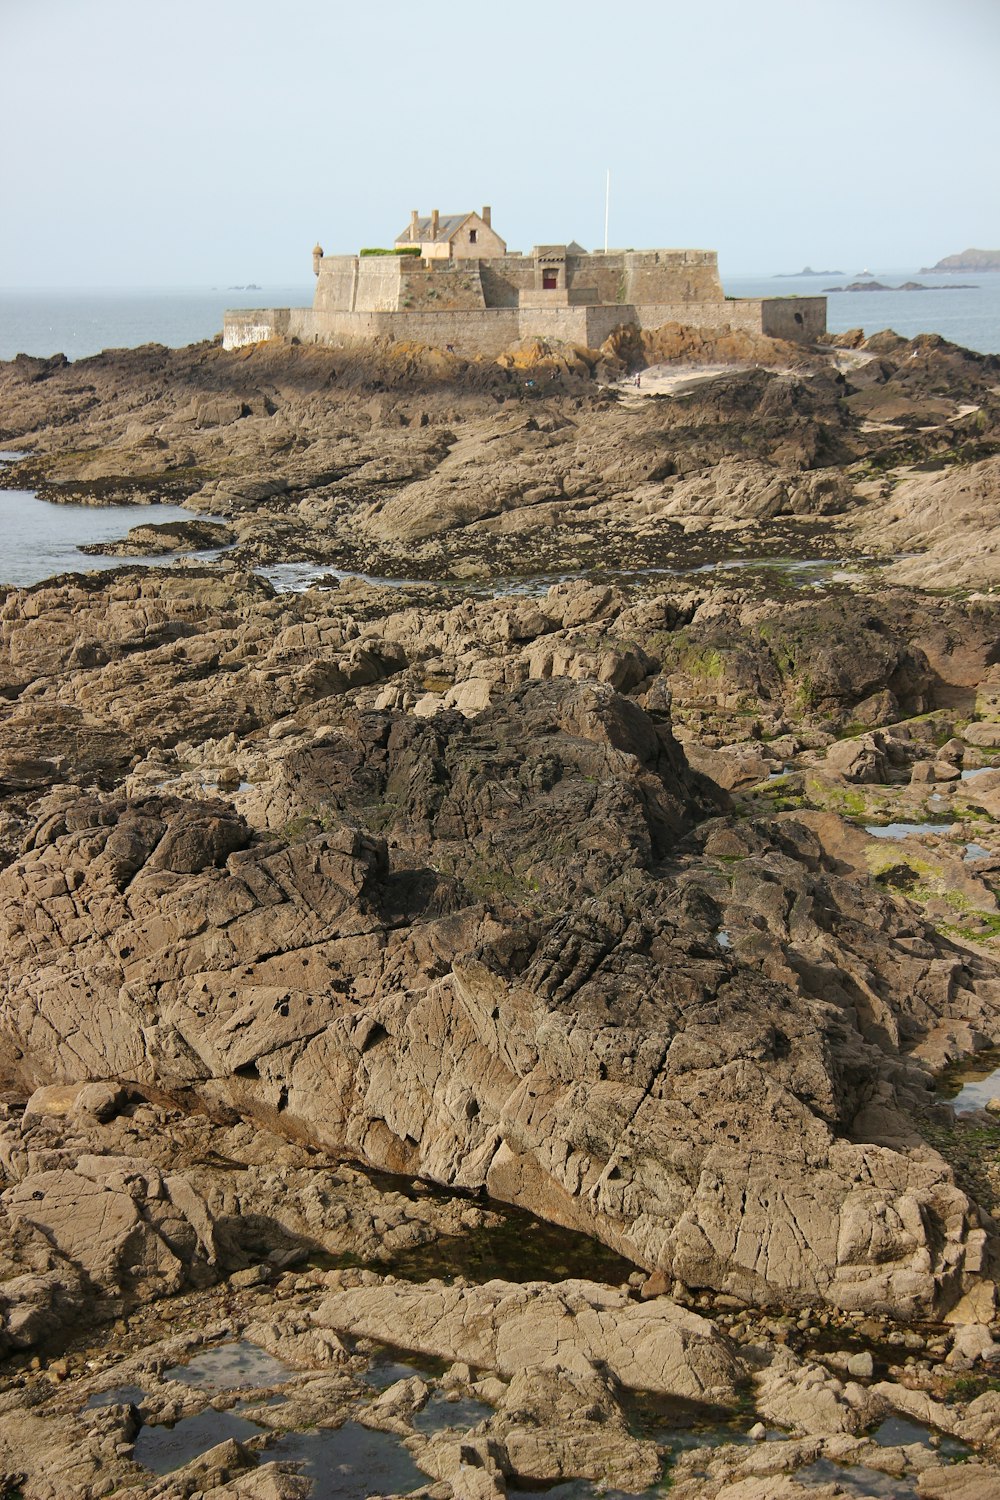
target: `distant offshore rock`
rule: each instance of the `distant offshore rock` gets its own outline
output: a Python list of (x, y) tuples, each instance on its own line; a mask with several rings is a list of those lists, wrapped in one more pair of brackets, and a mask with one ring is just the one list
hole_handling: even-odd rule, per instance
[(853, 282), (845, 286), (823, 288), (824, 294), (838, 292), (881, 292), (904, 291), (944, 290), (977, 289), (974, 285), (953, 283), (929, 286), (915, 281), (908, 281), (896, 287), (881, 283), (873, 279)]
[(839, 276), (844, 274), (842, 270), (815, 270), (807, 265), (801, 271), (793, 273), (775, 273), (774, 279), (788, 279), (801, 276)]
[(962, 252), (941, 259), (934, 266), (921, 268), (921, 274), (945, 271), (971, 271), (975, 272), (992, 271), (1000, 271), (1000, 250), (968, 249)]

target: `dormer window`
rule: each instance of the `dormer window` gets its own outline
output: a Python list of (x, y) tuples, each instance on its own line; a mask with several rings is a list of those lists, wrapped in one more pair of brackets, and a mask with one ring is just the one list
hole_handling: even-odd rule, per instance
[(473, 244), (477, 243), (478, 235), (478, 229), (471, 229), (469, 232), (469, 242)]

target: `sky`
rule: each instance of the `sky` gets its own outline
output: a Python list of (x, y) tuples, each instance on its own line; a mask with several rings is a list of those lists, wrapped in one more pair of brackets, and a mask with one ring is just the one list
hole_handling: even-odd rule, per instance
[(713, 0), (502, 0), (157, 0), (0, 0), (4, 124), (0, 158), (0, 287), (309, 285), (314, 241), (330, 255), (393, 242), (414, 209), (456, 212), (492, 205), (494, 226), (513, 250), (575, 239), (593, 249), (603, 244), (606, 173), (611, 172), (609, 243), (621, 247), (686, 246), (717, 249), (723, 275), (922, 266), (969, 246), (1000, 249), (1000, 0)]

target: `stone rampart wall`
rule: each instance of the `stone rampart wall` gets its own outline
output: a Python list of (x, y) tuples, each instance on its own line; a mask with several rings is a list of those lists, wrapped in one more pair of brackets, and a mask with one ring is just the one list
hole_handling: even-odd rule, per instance
[(353, 310), (361, 312), (394, 312), (401, 306), (402, 288), (402, 262), (406, 257), (389, 255), (359, 257), (356, 290)]
[(684, 252), (669, 252), (654, 251), (625, 255), (624, 302), (640, 305), (693, 301), (701, 303), (723, 302), (724, 295), (718, 272), (716, 256), (709, 252), (694, 253), (689, 260)]
[(291, 335), (292, 314), (299, 310), (285, 309), (248, 309), (244, 310), (227, 310), (224, 316), (223, 345), (224, 349), (233, 349), (260, 342), (276, 337), (287, 337)]
[[(517, 308), (522, 282), (518, 276), (512, 267), (517, 264), (508, 257), (501, 260), (485, 263), (481, 268), (481, 278), (486, 306), (493, 308)], [(523, 281), (524, 289), (534, 284), (531, 262), (522, 262), (521, 266), (527, 265), (529, 272), (529, 278)]]
[(652, 304), (636, 307), (636, 321), (643, 329), (653, 329), (671, 322), (693, 325), (706, 330), (716, 332), (727, 328), (759, 334), (762, 330), (761, 307), (760, 299), (735, 299), (693, 304), (683, 301)]
[(728, 329), (810, 342), (825, 330), (825, 298), (793, 299), (742, 299), (696, 303), (680, 301), (643, 305), (522, 307), (453, 309), (425, 307), (399, 311), (329, 311), (309, 309), (260, 309), (226, 312), (224, 346), (231, 349), (277, 336), (334, 344), (347, 340), (382, 337), (427, 344), (441, 349), (450, 345), (463, 354), (493, 357), (520, 339), (538, 337), (597, 349), (617, 328), (633, 323), (648, 331), (673, 322), (715, 332)]
[(646, 251), (615, 251), (567, 257), (566, 272), (568, 287), (587, 286), (597, 288), (597, 301), (604, 305), (652, 304), (691, 301), (703, 302), (722, 301), (724, 296), (718, 273), (716, 253), (710, 251), (650, 250)]
[(523, 339), (536, 337), (548, 340), (555, 340), (586, 347), (588, 334), (587, 321), (589, 308), (564, 305), (549, 307), (527, 307), (519, 310), (518, 319), (519, 337)]
[(577, 287), (589, 286), (596, 289), (596, 300), (605, 304), (619, 305), (625, 302), (627, 281), (624, 257), (620, 254), (587, 256), (567, 256), (566, 267), (567, 286), (572, 290)]
[(421, 343), (440, 348), (450, 345), (463, 354), (494, 356), (518, 340), (519, 334), (517, 309), (478, 309), (461, 311), (432, 311), (427, 309), (392, 313), (369, 312), (317, 314), (311, 324), (303, 322), (300, 333), (294, 326), (291, 332), (301, 338), (333, 343), (354, 339), (369, 340), (378, 337)]
[[(544, 297), (534, 256), (507, 255), (484, 260), (430, 260), (407, 256), (327, 257), (320, 262), (314, 307), (317, 312), (377, 312), (516, 307), (523, 295), (535, 305)], [(583, 299), (611, 306), (723, 301), (715, 252), (650, 250), (566, 257), (564, 292), (568, 289), (570, 303)]]
[(762, 303), (762, 330), (767, 336), (795, 341), (814, 342), (826, 329), (826, 299), (822, 297), (764, 299)]
[(336, 256), (323, 258), (319, 264), (319, 270), (313, 306), (318, 311), (352, 310), (355, 304), (359, 258), (354, 256)]
[(740, 299), (694, 302), (682, 300), (641, 305), (591, 306), (585, 308), (521, 309), (520, 336), (556, 337), (596, 349), (618, 328), (631, 323), (649, 331), (673, 322), (715, 333), (729, 329), (801, 342), (813, 342), (826, 329), (826, 304), (824, 298), (794, 298), (790, 299)]
[(438, 263), (431, 269), (415, 258), (403, 259), (399, 307), (403, 311), (427, 310), (434, 311), (482, 309), (487, 307), (479, 263), (470, 259)]
[(491, 262), (483, 268), (483, 283), (487, 306), (517, 306), (521, 292), (530, 292), (536, 285), (536, 270), (533, 257), (508, 256)]
[[(619, 309), (605, 308), (589, 308), (590, 328), (594, 335), (607, 326), (609, 332), (621, 323), (631, 321), (644, 329), (654, 329), (671, 322), (694, 326), (715, 332), (726, 328), (798, 342), (812, 342), (826, 330), (826, 298), (741, 298), (718, 301), (697, 302), (677, 301), (625, 306)], [(606, 333), (596, 339), (598, 346)]]
[(618, 327), (633, 323), (644, 330), (653, 330), (669, 323), (694, 326), (709, 332), (718, 332), (727, 329), (761, 333), (761, 305), (759, 300), (691, 302), (685, 300), (644, 305), (626, 304), (616, 307), (590, 307), (586, 309), (586, 344), (597, 349)]

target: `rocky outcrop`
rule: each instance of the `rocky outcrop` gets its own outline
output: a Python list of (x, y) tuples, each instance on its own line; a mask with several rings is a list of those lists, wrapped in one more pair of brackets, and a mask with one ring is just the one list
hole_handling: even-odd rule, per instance
[(65, 1338), (184, 1292), (193, 1294), (231, 1276), (249, 1286), (267, 1284), (270, 1277), (315, 1256), (402, 1266), (446, 1238), (454, 1255), (463, 1256), (485, 1234), (503, 1235), (508, 1226), (503, 1214), (446, 1194), (404, 1192), (343, 1163), (336, 1167), (258, 1125), (212, 1123), (205, 1114), (192, 1114), (155, 1089), (96, 1083), (46, 1086), (33, 1093), (23, 1111), (8, 1108), (0, 1127), (0, 1355), (57, 1348)]
[(336, 1292), (315, 1310), (317, 1326), (389, 1343), (405, 1327), (408, 1348), (495, 1372), (508, 1381), (526, 1371), (566, 1368), (572, 1373), (602, 1368), (626, 1387), (718, 1405), (732, 1405), (747, 1371), (711, 1324), (663, 1298), (644, 1304), (590, 1282), (516, 1285), (494, 1281), (478, 1288), (375, 1286)]
[(220, 523), (193, 520), (133, 526), (125, 539), (84, 545), (80, 550), (86, 553), (127, 557), (157, 556), (174, 552), (210, 551), (232, 545), (236, 539), (235, 532)]
[[(901, 1044), (912, 1046), (947, 1013), (978, 1011), (982, 1027), (1000, 1035), (1000, 987), (988, 961), (958, 960), (930, 935), (913, 955), (897, 910), (826, 873), (818, 847), (791, 825), (746, 843), (728, 888), (710, 861), (667, 872), (697, 820), (713, 810), (709, 788), (692, 775), (667, 727), (609, 689), (565, 681), (531, 685), (471, 721), (363, 714), (280, 761), (286, 784), (317, 819), (301, 841), (261, 839), (223, 802), (103, 797), (52, 800), (21, 856), (0, 876), (0, 923), (9, 966), (0, 1021), (11, 1083), (122, 1077), (187, 1091), (384, 1167), (478, 1188), (599, 1236), (640, 1264), (751, 1299), (817, 1300), (915, 1313), (948, 1304), (983, 1265), (986, 1237), (971, 1206), (933, 1154), (899, 1144), (906, 1127), (891, 1114)], [(731, 957), (712, 938), (723, 926), (731, 934)]]
[(895, 581), (950, 588), (973, 585), (995, 585), (1000, 576), (1000, 458), (992, 457), (970, 465), (944, 468), (941, 472), (903, 477), (894, 489), (890, 501), (869, 517), (866, 529), (872, 546), (891, 555), (916, 554), (895, 563), (888, 573)]
[(705, 472), (681, 480), (667, 490), (654, 512), (659, 516), (683, 521), (695, 517), (709, 517), (738, 525), (780, 517), (840, 514), (851, 508), (852, 490), (850, 484), (838, 474), (825, 471), (797, 474), (773, 465), (727, 457)]
[(810, 1436), (829, 1436), (847, 1433), (855, 1435), (869, 1428), (884, 1415), (888, 1408), (878, 1392), (854, 1381), (843, 1381), (821, 1365), (804, 1364), (786, 1351), (779, 1349), (770, 1364), (757, 1381), (757, 1403), (763, 1417), (784, 1428), (803, 1432)]
[[(990, 454), (997, 437), (996, 362), (931, 338), (874, 337), (848, 358), (735, 335), (709, 339), (671, 326), (637, 339), (626, 331), (606, 351), (518, 350), (503, 363), (478, 362), (415, 346), (381, 345), (350, 351), (272, 343), (230, 354), (218, 349), (122, 351), (39, 373), (36, 362), (16, 362), (0, 371), (7, 440), (33, 450), (4, 477), (62, 501), (180, 500), (204, 515), (223, 516), (238, 538), (231, 555), (245, 566), (296, 557), (375, 574), (493, 577), (588, 566), (674, 567), (713, 559), (712, 535), (737, 532), (745, 556), (780, 555), (799, 545), (802, 521), (813, 522), (832, 556), (869, 547), (867, 523), (900, 472), (920, 459), (969, 462)], [(714, 378), (683, 386), (669, 400), (611, 399), (590, 372), (611, 380), (625, 367), (681, 359), (695, 375), (707, 360), (721, 367)], [(962, 565), (974, 581), (977, 550), (970, 535), (961, 542)], [(526, 387), (524, 369), (545, 375)]]
[(213, 1226), (204, 1204), (183, 1178), (165, 1176), (151, 1163), (136, 1158), (99, 1156), (29, 1170), (1, 1195), (0, 1206), (6, 1226), (22, 1257), (41, 1258), (50, 1268), (11, 1278), (0, 1286), (0, 1340), (4, 1352), (28, 1348), (49, 1338), (62, 1326), (109, 1317), (133, 1303), (169, 1295), (213, 1279), (216, 1259)]
[[(489, 367), (418, 348), (145, 351), (0, 369), (6, 444), (32, 450), (5, 478), (65, 501), (181, 497), (199, 517), (223, 516), (233, 545), (222, 562), (67, 577), (3, 595), (0, 616), (0, 1349), (17, 1373), (0, 1387), (0, 1464), (27, 1493), (297, 1494), (285, 1461), (266, 1462), (276, 1429), (353, 1424), (404, 1440), (436, 1496), (500, 1500), (507, 1486), (585, 1479), (633, 1492), (657, 1483), (668, 1443), (641, 1400), (746, 1403), (794, 1437), (670, 1458), (674, 1488), (688, 1500), (798, 1493), (823, 1463), (863, 1466), (945, 1494), (949, 1475), (928, 1449), (882, 1448), (864, 1433), (885, 1412), (910, 1412), (981, 1446), (986, 1475), (997, 1415), (978, 1388), (996, 1361), (997, 1177), (989, 1113), (958, 1119), (935, 1097), (931, 1070), (1000, 1043), (996, 602), (887, 583), (870, 552), (925, 548), (922, 569), (946, 554), (969, 585), (990, 580), (981, 527), (998, 429), (995, 361), (931, 340), (852, 336), (785, 368), (694, 368), (738, 353), (669, 331), (595, 354), (537, 345)], [(134, 1460), (137, 1432), (227, 1405), (168, 1372), (195, 1347), (244, 1336), (296, 1366), (285, 1403), (251, 1408), (257, 1433), (216, 1443), (178, 1475), (151, 1482)], [(378, 1339), (410, 1346), (417, 1362), (372, 1400), (367, 1365)], [(599, 381), (658, 353), (690, 357), (692, 368), (602, 391)], [(338, 570), (311, 589), (283, 592), (254, 569), (289, 561)], [(105, 1394), (133, 1391), (111, 1408), (84, 1408), (100, 1375)]]

